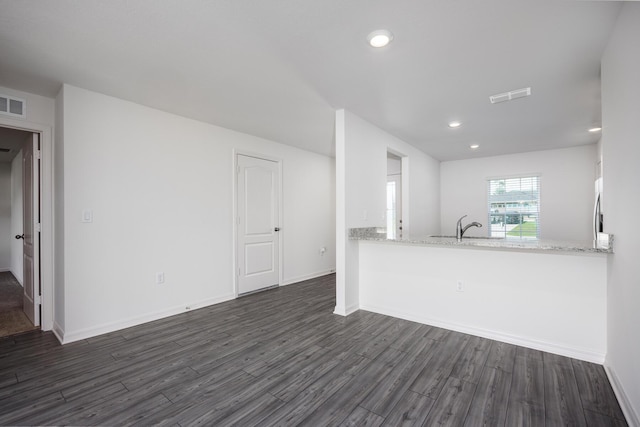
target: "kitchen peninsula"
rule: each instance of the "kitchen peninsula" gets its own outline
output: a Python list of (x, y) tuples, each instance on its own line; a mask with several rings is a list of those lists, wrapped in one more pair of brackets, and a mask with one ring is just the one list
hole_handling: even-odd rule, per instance
[(349, 239), (358, 241), (359, 280), (359, 308), (366, 310), (589, 361), (602, 364), (606, 350), (606, 306), (607, 254), (612, 253), (612, 247), (596, 248), (589, 244), (480, 238), (464, 238), (460, 241), (446, 237), (386, 239), (386, 234), (374, 228), (362, 228), (349, 230)]

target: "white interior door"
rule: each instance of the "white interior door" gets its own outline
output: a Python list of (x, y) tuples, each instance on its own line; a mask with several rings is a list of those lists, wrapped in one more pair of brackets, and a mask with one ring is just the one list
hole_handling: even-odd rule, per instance
[(24, 312), (36, 327), (40, 324), (40, 288), (39, 263), (39, 157), (35, 154), (39, 153), (39, 134), (34, 133), (32, 141), (25, 142), (23, 146), (23, 248), (23, 284), (24, 288), (23, 307)]
[(279, 191), (280, 187), (279, 166), (277, 162), (243, 155), (237, 155), (237, 255), (238, 277), (238, 294), (243, 294), (270, 287), (279, 284)]

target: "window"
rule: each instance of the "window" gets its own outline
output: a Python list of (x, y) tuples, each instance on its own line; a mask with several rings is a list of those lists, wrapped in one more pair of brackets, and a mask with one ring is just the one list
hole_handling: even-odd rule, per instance
[(488, 180), (488, 211), (490, 236), (517, 239), (538, 239), (540, 231), (539, 217), (540, 199), (540, 183), (539, 176), (530, 176), (526, 177), (493, 179)]

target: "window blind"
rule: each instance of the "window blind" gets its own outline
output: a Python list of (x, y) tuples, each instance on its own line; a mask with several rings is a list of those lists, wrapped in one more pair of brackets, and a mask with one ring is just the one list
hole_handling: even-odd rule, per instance
[(540, 176), (526, 176), (525, 177), (489, 179), (487, 183), (488, 220), (491, 237), (501, 237), (509, 239), (539, 239), (540, 231), (539, 217), (540, 209)]

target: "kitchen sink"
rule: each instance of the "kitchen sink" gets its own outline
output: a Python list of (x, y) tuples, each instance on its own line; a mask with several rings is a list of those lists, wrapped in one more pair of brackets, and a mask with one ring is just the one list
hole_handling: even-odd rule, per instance
[[(462, 239), (472, 239), (493, 240), (502, 240), (505, 238), (501, 237), (487, 237), (467, 236), (463, 236)], [(456, 239), (456, 236), (450, 235), (432, 235), (428, 237), (437, 238), (449, 238)]]

